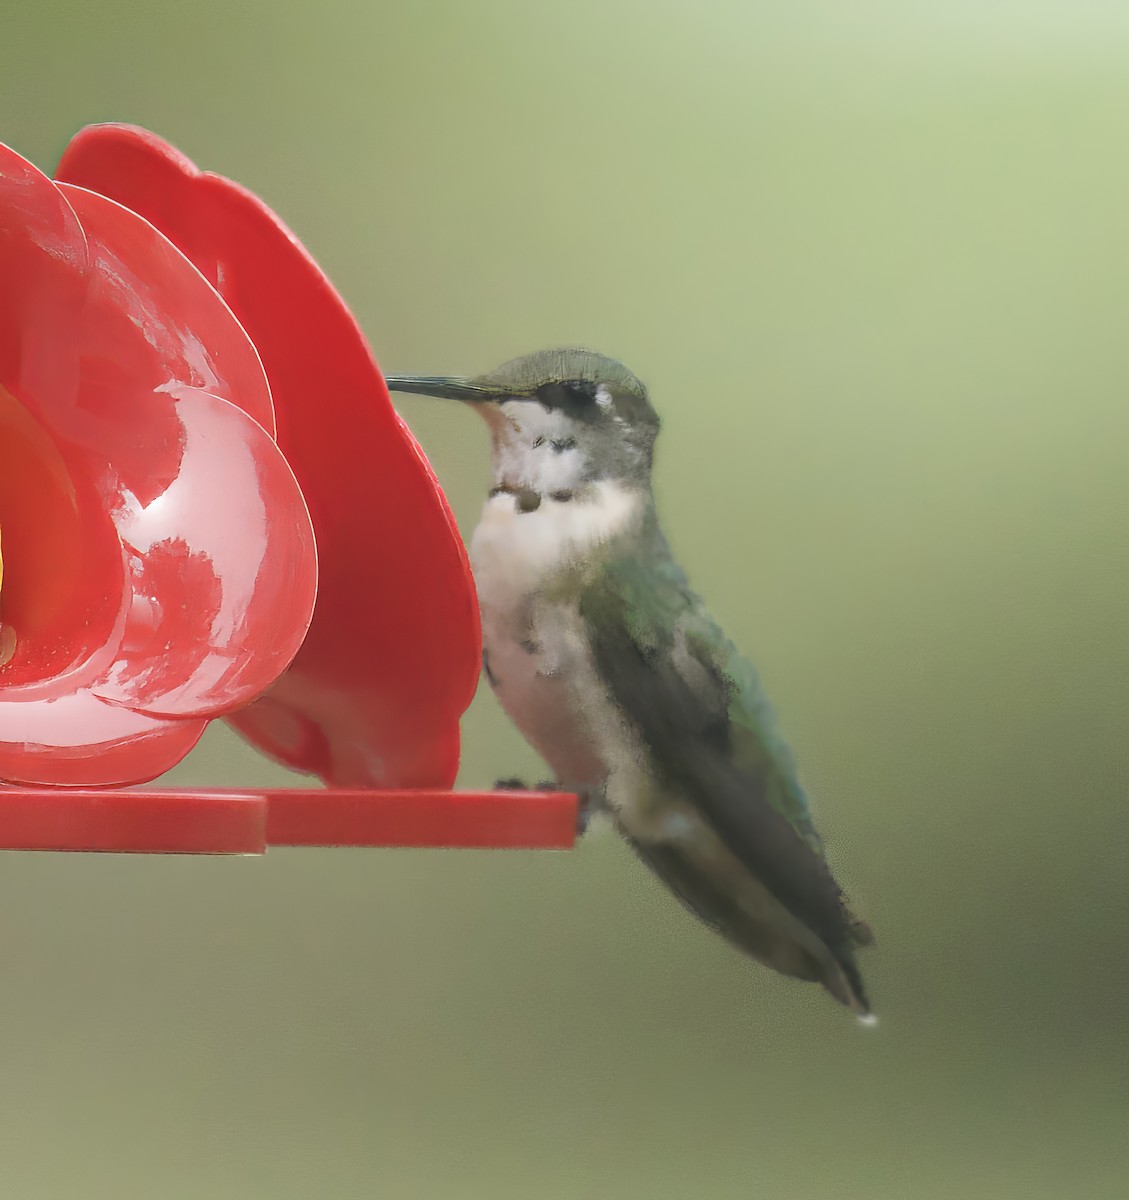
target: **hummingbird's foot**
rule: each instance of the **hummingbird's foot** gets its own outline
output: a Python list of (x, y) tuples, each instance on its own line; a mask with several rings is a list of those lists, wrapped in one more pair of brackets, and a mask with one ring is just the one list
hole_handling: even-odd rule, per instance
[(553, 781), (543, 781), (538, 784), (538, 789), (545, 791), (571, 791), (576, 794), (578, 800), (576, 833), (578, 838), (583, 836), (586, 832), (591, 820), (593, 809), (592, 799), (588, 789), (581, 787), (572, 787), (560, 784)]
[(530, 790), (527, 784), (519, 778), (515, 777), (496, 780), (494, 784), (494, 790), (501, 791), (525, 791)]
[(516, 777), (495, 780), (494, 791), (523, 791), (534, 790), (546, 792), (554, 792), (575, 791), (578, 797), (577, 818), (577, 837), (582, 837), (587, 830), (591, 819), (593, 808), (591, 796), (586, 788), (571, 788), (551, 780), (540, 780), (534, 789), (530, 789), (526, 782)]

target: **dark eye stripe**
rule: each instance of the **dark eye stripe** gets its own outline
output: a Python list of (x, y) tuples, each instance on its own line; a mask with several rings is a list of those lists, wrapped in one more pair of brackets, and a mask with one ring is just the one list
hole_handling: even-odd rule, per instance
[(571, 437), (560, 439), (555, 439), (551, 441), (551, 448), (558, 453), (573, 449), (577, 446), (575, 439)]
[(537, 389), (536, 396), (546, 407), (571, 409), (575, 411), (594, 407), (597, 388), (595, 383), (585, 380), (572, 380), (545, 384)]
[(594, 382), (587, 380), (572, 380), (564, 382), (560, 385), (577, 398), (589, 401), (595, 401), (597, 386)]

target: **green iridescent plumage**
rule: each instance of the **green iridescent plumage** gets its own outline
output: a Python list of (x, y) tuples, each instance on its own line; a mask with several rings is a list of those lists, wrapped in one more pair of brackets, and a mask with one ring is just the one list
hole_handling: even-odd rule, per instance
[[(731, 850), (785, 908), (821, 937), (847, 975), (861, 1008), (867, 1005), (850, 947), (869, 942), (869, 929), (851, 915), (827, 866), (791, 751), (783, 740), (754, 666), (744, 658), (711, 616), (674, 559), (657, 524), (651, 524), (643, 553), (611, 554), (586, 585), (579, 601), (597, 668), (611, 698), (638, 730), (656, 775), (674, 790), (687, 795)], [(716, 917), (717, 895), (708, 895), (710, 912), (694, 900), (685, 881), (679, 895), (697, 914), (760, 957), (745, 921), (722, 922)], [(664, 860), (668, 872), (678, 868), (668, 846)], [(637, 846), (642, 856), (652, 862), (650, 848)]]

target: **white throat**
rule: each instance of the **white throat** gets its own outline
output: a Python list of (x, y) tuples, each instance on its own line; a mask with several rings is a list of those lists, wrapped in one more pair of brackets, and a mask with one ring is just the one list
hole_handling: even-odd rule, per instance
[(534, 493), (543, 495), (578, 488), (583, 483), (587, 466), (587, 459), (575, 436), (574, 424), (559, 410), (548, 409), (534, 400), (505, 401), (487, 414), (493, 437), (494, 485), (526, 488)]
[(471, 561), (484, 607), (508, 607), (543, 589), (561, 571), (594, 558), (610, 540), (640, 524), (649, 494), (643, 489), (611, 479), (590, 480), (581, 431), (563, 413), (526, 399), (507, 401), (484, 413), (493, 433), (494, 488), (486, 502), (470, 546)]
[(547, 492), (534, 511), (522, 511), (522, 497), (508, 492), (494, 494), (487, 500), (470, 545), (470, 556), (483, 607), (511, 607), (547, 587), (558, 573), (594, 558), (612, 539), (640, 524), (646, 502), (643, 491), (606, 480), (588, 484), (571, 500), (555, 500)]

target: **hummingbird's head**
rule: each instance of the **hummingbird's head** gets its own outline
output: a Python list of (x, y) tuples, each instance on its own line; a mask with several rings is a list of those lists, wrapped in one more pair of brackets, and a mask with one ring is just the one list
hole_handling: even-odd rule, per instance
[(509, 361), (491, 372), (471, 378), (391, 376), (386, 379), (391, 390), (461, 400), (474, 406), (487, 420), (493, 435), (495, 476), (498, 483), (543, 492), (564, 491), (606, 479), (639, 487), (649, 482), (659, 419), (650, 403), (643, 383), (620, 362), (588, 350), (569, 348), (543, 351)]

